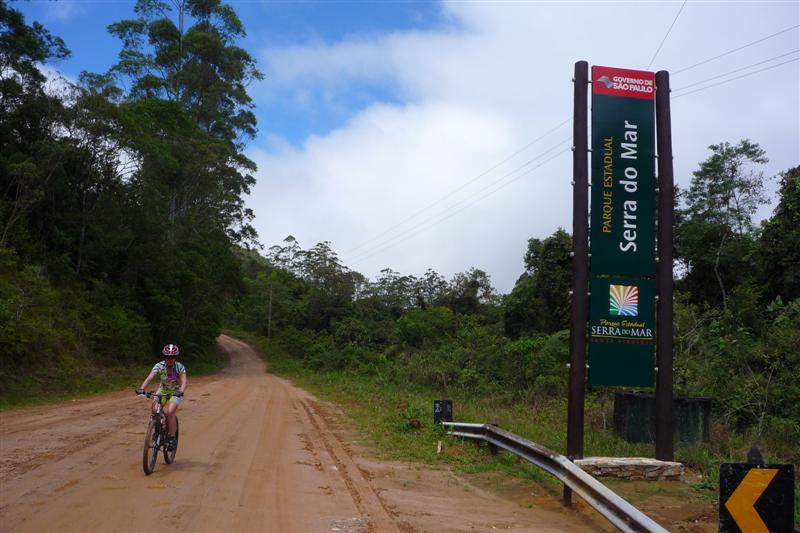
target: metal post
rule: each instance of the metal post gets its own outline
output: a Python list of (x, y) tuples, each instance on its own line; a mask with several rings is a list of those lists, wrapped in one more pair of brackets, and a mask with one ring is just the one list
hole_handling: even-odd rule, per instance
[(656, 322), (657, 342), (656, 360), (657, 364), (656, 391), (656, 459), (671, 462), (674, 458), (673, 433), (673, 226), (673, 203), (674, 189), (670, 102), (669, 72), (660, 70), (656, 75), (656, 114), (658, 166), (658, 259), (656, 275), (657, 279), (657, 318)]
[(269, 288), (269, 293), (268, 316), (268, 326), (267, 337), (271, 339), (271, 334), (272, 326), (271, 328), (272, 318), (272, 306), (273, 292), (272, 283), (270, 283)]
[[(584, 61), (575, 62), (574, 91), (573, 150), (573, 249), (572, 272), (573, 276), (570, 337), (570, 362), (568, 408), (567, 455), (571, 460), (583, 458), (586, 332), (588, 309), (588, 136), (588, 112), (587, 107), (588, 85), (588, 63)], [(565, 505), (570, 506), (572, 491), (565, 484), (563, 497)]]

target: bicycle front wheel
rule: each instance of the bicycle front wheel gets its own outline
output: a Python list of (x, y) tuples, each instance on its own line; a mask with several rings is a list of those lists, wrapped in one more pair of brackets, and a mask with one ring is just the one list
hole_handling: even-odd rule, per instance
[(154, 470), (157, 460), (159, 445), (159, 440), (160, 428), (156, 420), (150, 420), (145, 436), (143, 451), (143, 470), (146, 475), (150, 475)]
[(175, 445), (173, 451), (168, 451), (168, 446), (164, 446), (163, 451), (164, 459), (166, 464), (170, 464), (174, 461), (177, 451), (179, 440), (179, 421), (176, 415), (176, 424)]

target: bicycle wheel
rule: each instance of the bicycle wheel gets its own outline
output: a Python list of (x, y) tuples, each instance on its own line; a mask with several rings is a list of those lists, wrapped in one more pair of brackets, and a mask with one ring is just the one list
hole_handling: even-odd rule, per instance
[(148, 426), (144, 440), (143, 457), (143, 470), (146, 475), (150, 475), (154, 470), (156, 464), (159, 446), (160, 435), (161, 431), (160, 426), (156, 420), (151, 419)]
[(174, 461), (177, 451), (179, 439), (179, 421), (176, 415), (176, 431), (175, 438), (176, 440), (174, 449), (172, 451), (168, 451), (168, 447), (164, 445), (163, 451), (164, 459), (166, 464), (170, 464)]

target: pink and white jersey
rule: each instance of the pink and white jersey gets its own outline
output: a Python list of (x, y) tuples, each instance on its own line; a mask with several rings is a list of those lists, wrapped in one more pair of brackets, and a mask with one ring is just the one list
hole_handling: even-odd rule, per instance
[(167, 366), (165, 361), (161, 361), (153, 367), (152, 371), (160, 380), (160, 384), (159, 391), (166, 393), (173, 393), (179, 390), (180, 384), (180, 375), (186, 373), (186, 367), (181, 363), (176, 361), (172, 367), (167, 367)]

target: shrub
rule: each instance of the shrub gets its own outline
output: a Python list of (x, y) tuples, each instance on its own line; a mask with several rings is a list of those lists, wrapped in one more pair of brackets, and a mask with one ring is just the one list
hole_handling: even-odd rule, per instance
[(397, 322), (398, 333), (400, 340), (410, 346), (417, 347), (439, 345), (452, 337), (456, 327), (455, 315), (450, 309), (443, 307), (435, 307), (423, 310), (416, 309), (406, 312)]

